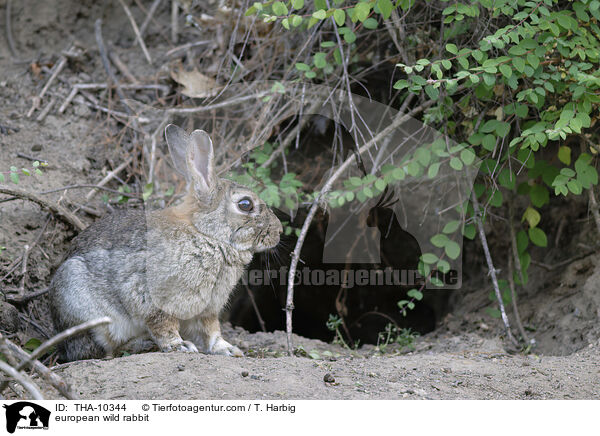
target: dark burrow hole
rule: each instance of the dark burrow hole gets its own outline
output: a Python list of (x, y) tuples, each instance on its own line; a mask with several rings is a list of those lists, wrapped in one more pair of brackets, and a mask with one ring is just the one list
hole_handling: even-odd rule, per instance
[[(376, 344), (380, 333), (391, 323), (400, 328), (408, 328), (421, 334), (433, 331), (437, 323), (447, 311), (449, 291), (445, 290), (424, 291), (423, 300), (416, 302), (414, 309), (402, 314), (398, 306), (398, 301), (407, 299), (407, 292), (416, 286), (388, 284), (390, 279), (395, 284), (399, 279), (404, 283), (411, 278), (408, 272), (417, 270), (417, 260), (421, 254), (416, 240), (401, 228), (391, 209), (380, 206), (369, 211), (369, 224), (381, 232), (380, 263), (349, 264), (322, 262), (329, 218), (328, 213), (316, 216), (307, 235), (298, 267), (297, 282), (294, 289), (293, 330), (296, 334), (329, 342), (336, 334), (326, 325), (331, 315), (343, 318), (345, 326), (339, 326), (347, 342), (357, 344)], [(254, 333), (263, 329), (250, 297), (251, 292), (266, 331), (285, 330), (285, 311), (289, 257), (284, 251), (293, 250), (296, 238), (289, 238), (282, 242), (279, 255), (264, 253), (255, 257), (246, 274), (248, 285), (240, 283), (232, 300), (228, 316), (231, 323)], [(361, 276), (368, 284), (352, 284), (352, 280), (361, 281)], [(270, 271), (270, 283), (263, 283), (269, 280), (266, 271)], [(339, 283), (347, 283), (343, 288)], [(378, 222), (372, 223), (374, 217)]]
[[(377, 254), (375, 262), (351, 261), (331, 262), (327, 255), (328, 227), (339, 225), (328, 213), (317, 213), (307, 234), (298, 265), (298, 271), (301, 277), (294, 290), (293, 330), (296, 334), (329, 342), (336, 334), (326, 326), (331, 315), (342, 318), (345, 324), (339, 327), (345, 340), (352, 344), (376, 344), (380, 335), (390, 323), (423, 334), (434, 330), (438, 321), (448, 312), (448, 302), (451, 290), (424, 290), (422, 301), (415, 301), (415, 307), (403, 315), (398, 305), (399, 300), (407, 300), (407, 291), (420, 286), (387, 284), (386, 268), (394, 270), (391, 280), (400, 279), (405, 283), (410, 280), (411, 272), (416, 271), (421, 251), (416, 239), (402, 227), (398, 218), (389, 204), (395, 193), (385, 191), (375, 205), (361, 212), (356, 225), (357, 231), (378, 232), (379, 237), (372, 237), (379, 245), (378, 249), (362, 246), (359, 237), (347, 230), (339, 237), (348, 239), (337, 248), (342, 259), (347, 252), (371, 251)], [(256, 307), (262, 318), (266, 331), (285, 330), (285, 310), (287, 290), (287, 269), (282, 272), (279, 267), (289, 268), (291, 254), (297, 241), (294, 236), (284, 237), (275, 254), (264, 253), (256, 255), (245, 276), (250, 283), (238, 285), (226, 315), (233, 325), (240, 326), (251, 332), (261, 331), (263, 327), (258, 319)], [(302, 130), (299, 148), (292, 147), (287, 158), (288, 171), (294, 171), (305, 184), (315, 190), (328, 174), (332, 162), (353, 152), (355, 144), (347, 130), (326, 117), (314, 114)], [(384, 103), (389, 100), (388, 85), (381, 78), (391, 76), (392, 70), (376, 70), (363, 83), (366, 88), (356, 86), (352, 92)], [(355, 278), (360, 274), (368, 274), (367, 284), (342, 287), (344, 274), (349, 274)], [(293, 221), (294, 227), (302, 227), (308, 208), (302, 207)], [(266, 269), (275, 271), (269, 284), (265, 284)], [(379, 283), (373, 275), (378, 269), (384, 276)], [(290, 217), (284, 213), (277, 212), (282, 221), (290, 221)], [(398, 109), (401, 102), (394, 101), (392, 105)], [(330, 280), (336, 284), (327, 284), (328, 273)]]

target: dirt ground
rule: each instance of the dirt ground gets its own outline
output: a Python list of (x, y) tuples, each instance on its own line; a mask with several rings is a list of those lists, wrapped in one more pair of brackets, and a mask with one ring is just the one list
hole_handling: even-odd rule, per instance
[[(234, 358), (184, 353), (150, 353), (107, 360), (82, 361), (64, 365), (56, 371), (76, 387), (82, 398), (93, 399), (387, 399), (600, 399), (600, 341), (579, 352), (566, 356), (508, 355), (499, 341), (474, 335), (446, 336), (435, 339), (426, 337), (418, 341), (416, 351), (401, 355), (377, 355), (365, 350), (355, 353), (349, 353), (338, 347), (318, 341), (295, 337), (294, 345), (301, 345), (308, 351), (318, 350), (321, 359), (284, 356), (285, 332), (249, 334), (241, 329), (225, 329), (226, 337), (246, 351), (266, 357)], [(48, 398), (60, 398), (56, 392), (47, 392)], [(323, 355), (326, 350), (339, 357), (329, 358)]]
[[(283, 332), (251, 334), (240, 328), (225, 327), (224, 336), (247, 353), (245, 358), (234, 358), (182, 353), (149, 353), (105, 360), (82, 361), (58, 366), (55, 370), (86, 399), (488, 399), (600, 399), (600, 256), (596, 255), (579, 258), (551, 271), (532, 264), (531, 284), (519, 299), (522, 320), (537, 344), (528, 354), (506, 352), (501, 323), (484, 312), (490, 306), (487, 270), (482, 268), (465, 281), (465, 288), (453, 298), (452, 309), (433, 332), (417, 339), (413, 351), (391, 349), (382, 354), (370, 345), (353, 352), (331, 344), (295, 336), (294, 344), (307, 352), (291, 358), (285, 354), (286, 341)], [(133, 44), (133, 33), (117, 2), (103, 2), (59, 0), (45, 2), (29, 1), (13, 2), (12, 33), (19, 51), (17, 60), (3, 40), (0, 44), (0, 125), (8, 129), (0, 134), (0, 171), (6, 172), (10, 166), (30, 168), (32, 162), (18, 153), (49, 161), (41, 176), (23, 177), (17, 187), (37, 193), (76, 184), (95, 184), (123, 161), (123, 149), (118, 145), (122, 126), (77, 99), (61, 114), (55, 113), (75, 82), (106, 82), (96, 49), (92, 26), (97, 17), (103, 17), (105, 37), (139, 81), (175, 86), (156, 66), (148, 67), (139, 48)], [(51, 277), (52, 268), (60, 259), (76, 231), (29, 201), (13, 200), (0, 203), (0, 278), (28, 244), (33, 247), (28, 255), (26, 288), (33, 291), (45, 288)], [(3, 332), (19, 343), (52, 335), (45, 296), (26, 305), (16, 317), (15, 309), (4, 303), (0, 312)], [(26, 115), (50, 75), (41, 67), (55, 63), (61, 53), (75, 41), (91, 53), (83, 65), (73, 60), (49, 92), (42, 105), (55, 98), (54, 108), (43, 120), (37, 121), (41, 108), (30, 119)], [(108, 209), (100, 194), (88, 199), (89, 189), (70, 189), (49, 194), (44, 197), (78, 210), (77, 216), (87, 224)], [(579, 231), (571, 230), (558, 245), (538, 257), (539, 262), (552, 265), (581, 253), (583, 247), (591, 246), (585, 213), (578, 221)], [(145, 41), (155, 60), (171, 47), (160, 34), (168, 30), (150, 25)], [(11, 293), (20, 287), (21, 276), (12, 274), (10, 280), (0, 281), (4, 293)], [(155, 18), (158, 22), (169, 23), (169, 7), (161, 7)], [(0, 22), (4, 23), (6, 2), (0, 0)], [(47, 398), (60, 398), (56, 391), (46, 390)], [(144, 17), (134, 8), (137, 21)]]

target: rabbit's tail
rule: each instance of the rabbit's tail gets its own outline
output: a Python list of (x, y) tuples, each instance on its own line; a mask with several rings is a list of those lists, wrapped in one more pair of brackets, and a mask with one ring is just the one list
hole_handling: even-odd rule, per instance
[(57, 347), (61, 360), (66, 361), (70, 361), (86, 359), (101, 358), (106, 357), (107, 353), (103, 346), (97, 342), (95, 340), (92, 333), (86, 333), (74, 337), (58, 345)]

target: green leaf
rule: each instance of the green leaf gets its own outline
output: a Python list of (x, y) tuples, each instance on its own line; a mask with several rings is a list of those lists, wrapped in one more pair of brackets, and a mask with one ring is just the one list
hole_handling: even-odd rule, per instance
[(455, 220), (454, 220), (447, 223), (446, 224), (443, 229), (442, 232), (446, 234), (450, 234), (455, 232), (459, 227), (461, 225), (461, 221)]
[(421, 260), (425, 263), (428, 264), (432, 264), (436, 262), (437, 262), (438, 258), (435, 254), (430, 253), (426, 253), (421, 256)]
[(324, 9), (320, 9), (313, 12), (312, 17), (318, 20), (324, 20), (326, 17), (326, 12)]
[(513, 65), (518, 72), (523, 73), (523, 72), (525, 68), (525, 63), (523, 59), (519, 57), (516, 57), (512, 59), (512, 61)]
[(142, 195), (143, 201), (147, 201), (150, 196), (152, 195), (154, 187), (153, 183), (149, 183), (144, 186)]
[(571, 151), (570, 147), (566, 146), (560, 146), (559, 148), (558, 155), (558, 159), (563, 163), (566, 165), (570, 165), (571, 161)]
[(313, 62), (316, 68), (322, 69), (327, 65), (326, 56), (327, 54), (323, 52), (318, 52), (314, 54), (313, 58)]
[(529, 193), (532, 203), (536, 207), (541, 207), (549, 202), (549, 193), (547, 189), (543, 186), (538, 184), (534, 184), (536, 185), (531, 186)]
[(393, 87), (395, 88), (393, 89), (401, 90), (405, 88), (409, 87), (409, 83), (407, 80), (401, 79), (396, 82)]
[(428, 177), (431, 178), (431, 179), (436, 177), (439, 171), (440, 165), (442, 165), (438, 162), (431, 164), (428, 169)]
[(517, 233), (516, 237), (517, 243), (517, 250), (519, 254), (520, 254), (524, 253), (527, 248), (529, 243), (529, 239), (525, 231), (521, 230)]
[(415, 153), (415, 157), (420, 164), (424, 166), (428, 165), (431, 159), (431, 152), (426, 148), (418, 148)]
[(383, 191), (384, 190), (386, 186), (386, 182), (382, 179), (377, 179), (374, 184), (375, 188), (379, 190), (379, 191)]
[(569, 180), (571, 181), (567, 182), (567, 187), (572, 193), (576, 195), (580, 195), (582, 192), (582, 184), (577, 180)]
[(472, 240), (475, 238), (476, 232), (475, 226), (472, 224), (468, 224), (467, 226), (466, 224), (463, 230), (463, 235), (469, 239)]
[(414, 299), (419, 301), (422, 300), (423, 296), (422, 292), (416, 289), (412, 289), (407, 292), (407, 296)]
[(35, 338), (30, 338), (23, 346), (23, 348), (28, 351), (31, 352), (35, 351), (42, 343), (41, 339)]
[(379, 10), (381, 14), (386, 20), (390, 18), (392, 10), (394, 9), (394, 7), (391, 1), (392, 0), (377, 0), (377, 5)]
[(493, 151), (496, 145), (496, 138), (494, 135), (488, 134), (483, 138), (482, 143), (483, 148), (489, 151)]
[(344, 10), (342, 9), (335, 9), (334, 12), (333, 16), (336, 23), (340, 27), (344, 25), (346, 19), (346, 15)]
[(499, 207), (502, 205), (503, 197), (502, 193), (499, 189), (495, 189), (492, 193), (489, 202), (490, 205), (495, 207)]
[(446, 49), (449, 53), (457, 55), (456, 54), (458, 53), (458, 49), (456, 45), (451, 43), (446, 45)]
[(444, 274), (450, 271), (450, 264), (446, 261), (444, 260), (440, 260), (437, 264), (437, 269)]
[(503, 64), (499, 66), (499, 69), (503, 76), (507, 78), (510, 78), (512, 75), (512, 70), (507, 64)]
[(369, 16), (370, 12), (371, 6), (369, 3), (365, 2), (360, 2), (358, 3), (357, 3), (354, 9), (354, 16), (361, 22), (363, 22)]
[(457, 157), (453, 157), (452, 159), (451, 157), (450, 164), (449, 162), (450, 167), (457, 171), (458, 171), (462, 170), (463, 166), (463, 165), (462, 161), (458, 158)]
[(541, 216), (538, 211), (530, 207), (528, 207), (524, 213), (522, 219), (527, 221), (530, 227), (531, 228), (535, 228), (540, 221), (541, 220)]
[(535, 69), (537, 69), (538, 66), (540, 61), (539, 62), (539, 58), (533, 53), (531, 52), (527, 54), (527, 62)]
[(283, 16), (288, 14), (288, 10), (286, 5), (282, 2), (280, 1), (276, 1), (278, 2), (273, 3), (272, 8), (273, 14), (280, 16)]
[(460, 248), (459, 244), (454, 241), (449, 240), (447, 244), (445, 246), (445, 251), (448, 257), (454, 260), (458, 258), (460, 254)]
[(538, 246), (542, 247), (546, 247), (547, 245), (547, 239), (546, 235), (543, 230), (537, 227), (533, 227), (535, 228), (530, 228), (528, 231), (529, 238), (531, 242)]
[(292, 0), (292, 2), (291, 3), (293, 8), (297, 10), (302, 9), (304, 6), (304, 0)]
[(431, 100), (437, 100), (439, 97), (439, 89), (434, 87), (430, 85), (429, 85), (425, 87), (425, 91), (428, 96), (429, 96)]
[[(440, 248), (444, 247), (449, 240), (447, 236), (443, 234), (438, 234), (433, 236), (430, 240), (433, 245), (439, 248)], [(428, 263), (432, 263), (434, 262), (430, 262)]]
[(467, 165), (471, 165), (474, 161), (476, 157), (475, 153), (470, 149), (463, 149), (461, 152), (460, 157), (464, 164)]
[(501, 186), (507, 189), (512, 190), (514, 189), (516, 182), (516, 177), (509, 168), (504, 168), (500, 173), (498, 177), (498, 181)]
[(349, 31), (344, 34), (344, 40), (349, 44), (351, 44), (355, 42), (356, 40), (356, 36), (354, 32)]

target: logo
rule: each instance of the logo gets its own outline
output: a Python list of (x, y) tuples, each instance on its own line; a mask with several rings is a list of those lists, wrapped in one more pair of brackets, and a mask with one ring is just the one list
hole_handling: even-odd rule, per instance
[(9, 433), (14, 433), (16, 429), (48, 429), (50, 417), (50, 411), (41, 406), (30, 402), (23, 401), (3, 406), (6, 410), (6, 428)]

